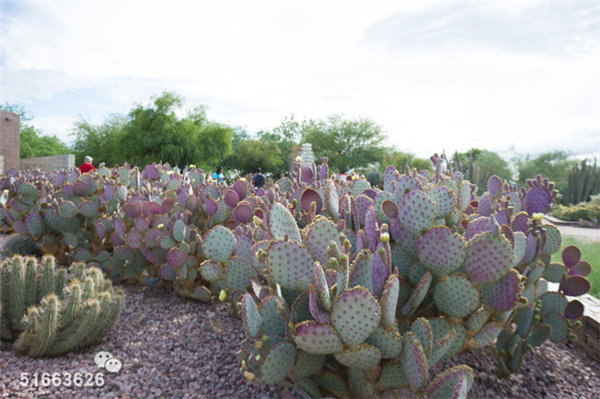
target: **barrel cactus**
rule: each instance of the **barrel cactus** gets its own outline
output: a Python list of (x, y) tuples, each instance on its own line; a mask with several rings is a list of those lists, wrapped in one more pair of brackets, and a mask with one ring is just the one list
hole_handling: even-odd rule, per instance
[(2, 339), (14, 342), (14, 350), (33, 357), (55, 356), (90, 346), (99, 343), (112, 327), (118, 316), (123, 302), (123, 291), (113, 291), (111, 282), (104, 279), (102, 272), (96, 268), (86, 268), (83, 263), (75, 263), (68, 269), (55, 267), (54, 258), (49, 256), (44, 257), (40, 264), (33, 258), (14, 257), (4, 261), (0, 266), (0, 304), (0, 328)]

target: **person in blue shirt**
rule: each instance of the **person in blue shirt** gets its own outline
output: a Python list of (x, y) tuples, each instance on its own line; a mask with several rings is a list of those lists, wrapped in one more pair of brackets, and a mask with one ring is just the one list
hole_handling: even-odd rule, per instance
[(257, 168), (256, 173), (253, 177), (252, 180), (253, 186), (254, 184), (255, 189), (257, 189), (264, 186), (266, 178), (265, 177), (262, 173), (261, 168)]
[(223, 168), (222, 166), (218, 166), (213, 174), (212, 178), (218, 182), (222, 182), (225, 181), (225, 177), (223, 173), (222, 174)]

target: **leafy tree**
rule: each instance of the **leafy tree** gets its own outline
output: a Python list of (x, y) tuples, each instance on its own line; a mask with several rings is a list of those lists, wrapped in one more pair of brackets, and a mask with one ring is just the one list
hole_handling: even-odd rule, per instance
[(199, 164), (205, 166), (215, 166), (231, 152), (231, 140), (233, 136), (233, 128), (225, 125), (207, 121), (205, 107), (197, 107), (189, 111), (186, 117), (180, 119), (174, 111), (182, 107), (183, 102), (181, 98), (175, 94), (167, 92), (155, 99), (153, 105), (146, 107), (139, 105), (130, 112), (127, 120), (117, 141), (120, 155), (130, 163), (141, 165), (162, 161), (175, 165)]
[(126, 121), (126, 117), (119, 115), (113, 115), (100, 125), (95, 126), (84, 120), (76, 122), (72, 134), (75, 138), (73, 149), (76, 156), (76, 165), (83, 163), (83, 159), (87, 154), (94, 158), (95, 163), (105, 162), (108, 167), (112, 167), (115, 164), (122, 164), (126, 161), (125, 157), (121, 155), (120, 147), (118, 144), (119, 139)]
[(16, 113), (20, 115), (20, 158), (27, 158), (66, 154), (70, 152), (68, 146), (57, 137), (53, 135), (45, 135), (39, 130), (25, 122), (30, 121), (33, 117), (22, 105), (5, 103), (1, 108), (6, 111)]
[(565, 192), (568, 187), (568, 174), (572, 167), (576, 164), (576, 160), (570, 160), (568, 152), (562, 151), (551, 151), (535, 156), (528, 155), (516, 159), (518, 171), (518, 180), (520, 184), (524, 184), (528, 178), (532, 178), (539, 174), (555, 182), (557, 189), (561, 192)]
[(415, 155), (407, 152), (399, 151), (393, 148), (388, 148), (383, 154), (380, 169), (383, 172), (387, 166), (392, 165), (402, 173), (403, 171), (405, 161), (406, 159), (407, 165), (410, 169), (415, 168), (419, 170), (425, 169), (433, 172), (433, 166), (430, 160), (416, 157)]
[(452, 162), (456, 170), (460, 170), (464, 174), (466, 179), (477, 185), (479, 195), (483, 194), (487, 189), (487, 181), (492, 175), (496, 175), (502, 179), (512, 182), (512, 173), (508, 163), (496, 153), (491, 151), (478, 149), (472, 149), (463, 153), (456, 152), (452, 158)]
[(302, 122), (302, 142), (311, 144), (316, 159), (326, 156), (329, 158), (329, 165), (332, 170), (343, 172), (355, 167), (364, 167), (371, 163), (380, 162), (384, 150), (381, 144), (385, 137), (380, 127), (371, 120), (361, 118), (353, 120), (344, 119), (338, 115), (323, 120)]
[(276, 172), (281, 169), (282, 160), (280, 156), (280, 150), (275, 142), (251, 139), (240, 142), (239, 149), (235, 155), (235, 165), (242, 173), (254, 173), (257, 167), (261, 168), (263, 172), (273, 174), (277, 177)]
[[(299, 148), (299, 142), (302, 136), (302, 127), (304, 123), (298, 122), (292, 114), (283, 118), (280, 125), (269, 131), (259, 131), (257, 135), (259, 139), (264, 145), (268, 146), (273, 142), (280, 150), (276, 153), (278, 160), (270, 163), (274, 165), (270, 172), (277, 176), (281, 174), (289, 173), (293, 159)], [(264, 167), (262, 171), (267, 171)]]

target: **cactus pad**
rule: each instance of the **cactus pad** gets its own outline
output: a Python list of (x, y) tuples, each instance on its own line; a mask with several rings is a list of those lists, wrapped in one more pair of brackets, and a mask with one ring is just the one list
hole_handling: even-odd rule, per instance
[(339, 248), (340, 235), (335, 224), (334, 224), (328, 219), (319, 216), (311, 225), (307, 227), (308, 231), (306, 235), (305, 244), (308, 248), (316, 260), (317, 260), (322, 264), (327, 264), (329, 261), (328, 249), (332, 240)]
[(546, 325), (542, 325), (534, 330), (527, 338), (525, 342), (526, 346), (528, 344), (532, 346), (539, 346), (549, 338), (552, 330), (550, 326)]
[(429, 366), (432, 367), (448, 352), (455, 340), (456, 332), (454, 329), (451, 329), (447, 332), (434, 344), (431, 356), (429, 356)]
[(421, 191), (411, 191), (403, 197), (399, 205), (399, 218), (403, 225), (408, 229), (414, 232), (418, 232), (430, 226), (435, 216), (435, 204), (431, 198)]
[(186, 263), (186, 259), (187, 257), (184, 251), (178, 248), (171, 248), (167, 254), (166, 259), (167, 263), (171, 266), (177, 268), (182, 266)]
[(525, 206), (529, 215), (533, 215), (535, 213), (546, 213), (550, 209), (552, 202), (552, 196), (545, 187), (531, 187), (527, 192), (525, 196)]
[[(401, 388), (409, 386), (408, 380), (400, 362), (398, 361), (391, 361), (391, 362), (384, 364), (381, 371), (377, 385), (383, 389), (396, 388)], [(406, 396), (400, 396), (398, 397), (404, 399)]]
[(429, 230), (420, 237), (417, 243), (416, 249), (419, 260), (423, 266), (434, 273), (438, 277), (443, 277), (458, 268), (463, 264), (466, 253), (466, 248), (461, 238), (457, 233), (453, 233), (450, 229), (444, 226), (438, 226)]
[(384, 327), (393, 327), (395, 324), (396, 309), (398, 304), (399, 291), (400, 291), (398, 275), (394, 274), (391, 274), (388, 279), (383, 290), (380, 300), (382, 312), (382, 323)]
[(560, 232), (555, 226), (551, 225), (543, 225), (546, 235), (546, 241), (542, 250), (542, 254), (552, 254), (556, 252), (561, 248), (562, 242), (562, 237)]
[(430, 357), (433, 347), (433, 333), (428, 321), (424, 318), (419, 318), (414, 321), (411, 327), (410, 331), (416, 335), (420, 342), (426, 355)]
[(425, 353), (419, 340), (415, 334), (411, 332), (407, 332), (404, 341), (404, 346), (401, 358), (403, 369), (410, 386), (414, 389), (420, 389), (429, 378), (429, 372), (428, 361)]
[(582, 276), (575, 275), (567, 278), (563, 288), (564, 293), (569, 296), (578, 296), (583, 295), (589, 292), (591, 287), (590, 282)]
[(217, 226), (208, 232), (203, 243), (203, 250), (205, 255), (216, 262), (223, 262), (227, 261), (233, 252), (236, 242), (232, 232), (224, 226)]
[(373, 256), (371, 252), (366, 250), (360, 252), (355, 259), (351, 267), (350, 276), (350, 286), (361, 286), (366, 288), (372, 292), (373, 288), (372, 282), (372, 278)]
[(440, 311), (449, 316), (461, 318), (466, 317), (480, 306), (480, 296), (479, 292), (472, 284), (467, 276), (460, 274), (453, 274), (445, 278), (438, 283), (434, 290), (434, 300), (436, 305)]
[(332, 354), (343, 350), (342, 342), (333, 328), (328, 324), (320, 324), (314, 321), (303, 321), (295, 326), (293, 336), (294, 340), (299, 347), (305, 351), (312, 354)]
[(283, 342), (273, 346), (269, 352), (261, 368), (261, 379), (267, 384), (272, 384), (277, 383), (284, 379), (293, 369), (295, 361), (295, 348), (291, 343)]
[(427, 294), (432, 281), (432, 276), (431, 272), (426, 272), (416, 286), (407, 302), (406, 302), (401, 311), (402, 314), (405, 318), (413, 314), (425, 298)]
[(581, 253), (578, 247), (571, 245), (565, 248), (562, 253), (562, 259), (565, 266), (569, 269), (574, 266), (580, 261)]
[(467, 399), (469, 390), (471, 389), (474, 379), (472, 369), (464, 365), (462, 366), (455, 366), (436, 376), (432, 382), (427, 386), (426, 393), (428, 398), (433, 399)]
[(202, 278), (210, 282), (214, 282), (220, 280), (223, 275), (223, 271), (221, 265), (207, 260), (202, 263), (200, 267), (200, 273)]
[(232, 292), (238, 290), (245, 291), (248, 286), (250, 286), (252, 276), (257, 277), (258, 273), (254, 269), (249, 261), (243, 258), (237, 257), (232, 257), (229, 262), (225, 270), (225, 276), (228, 289)]
[(241, 301), (242, 317), (242, 322), (247, 336), (253, 338), (257, 337), (262, 321), (261, 316), (254, 300), (250, 294), (244, 294)]
[(562, 280), (563, 276), (567, 275), (569, 271), (563, 264), (557, 263), (550, 263), (545, 269), (542, 275), (545, 279), (549, 281), (549, 282), (558, 283)]
[(312, 375), (316, 374), (321, 371), (325, 361), (325, 355), (316, 355), (305, 352), (301, 352), (296, 358), (295, 364), (293, 369), (291, 373), (295, 379), (299, 380), (310, 377)]
[(564, 312), (566, 318), (571, 320), (580, 318), (583, 314), (584, 312), (584, 308), (583, 304), (579, 301), (577, 300), (573, 300), (568, 303)]
[(490, 345), (498, 335), (502, 329), (502, 324), (495, 322), (490, 322), (483, 326), (472, 338), (474, 348), (481, 348)]
[(497, 311), (507, 311), (515, 307), (519, 298), (520, 288), (520, 277), (518, 271), (512, 270), (501, 279), (496, 282), (488, 284), (483, 287), (484, 301), (485, 305)]
[(321, 265), (315, 262), (314, 267), (314, 281), (317, 292), (319, 297), (319, 301), (322, 307), (327, 311), (331, 311), (331, 299), (328, 285), (325, 273)]
[(398, 357), (401, 353), (402, 349), (402, 335), (390, 328), (383, 328), (382, 326), (378, 326), (366, 340), (367, 343), (376, 347), (381, 351), (382, 358), (386, 359)]
[(279, 312), (280, 306), (283, 307), (279, 299), (276, 295), (270, 295), (261, 300), (259, 311), (262, 317), (261, 329), (263, 334), (283, 336), (285, 333), (286, 325), (285, 321)]
[(456, 208), (456, 198), (453, 191), (449, 188), (444, 186), (436, 186), (431, 190), (429, 194), (435, 204), (435, 216), (439, 218), (440, 217), (445, 217)]
[(309, 252), (304, 246), (292, 241), (275, 241), (270, 246), (268, 252), (268, 269), (274, 280), (283, 287), (293, 289), (308, 290), (309, 284), (312, 280), (313, 276), (313, 260)]
[(299, 231), (295, 221), (289, 210), (279, 203), (274, 203), (271, 208), (270, 217), (270, 229), (272, 234), (275, 239), (283, 239), (287, 236), (291, 240), (301, 242), (300, 232)]
[(354, 287), (342, 293), (332, 305), (331, 316), (331, 323), (343, 341), (351, 347), (355, 347), (359, 345), (373, 332), (380, 322), (381, 316), (381, 310), (377, 302), (368, 290), (362, 287)]
[(339, 362), (355, 370), (366, 370), (376, 366), (381, 359), (381, 352), (376, 347), (365, 343), (363, 343), (356, 347), (345, 349), (345, 350), (334, 355)]
[(584, 277), (590, 274), (592, 270), (592, 268), (589, 262), (585, 261), (580, 261), (574, 266), (570, 268), (569, 273), (571, 275), (575, 275), (579, 276)]
[(391, 219), (395, 219), (398, 215), (398, 208), (394, 201), (388, 200), (384, 200), (381, 205), (382, 210), (385, 215), (389, 218)]
[(472, 280), (477, 283), (484, 284), (490, 283), (499, 280), (512, 267), (513, 261), (513, 254), (511, 246), (507, 239), (501, 235), (493, 232), (486, 232), (474, 237), (467, 245), (466, 268), (467, 272)]
[(467, 329), (470, 331), (477, 331), (484, 325), (488, 318), (490, 313), (489, 311), (481, 307), (480, 309), (473, 313), (469, 316), (466, 322)]
[(311, 204), (313, 201), (316, 205), (315, 214), (320, 214), (323, 205), (321, 197), (317, 191), (310, 188), (306, 188), (302, 194), (300, 200), (300, 204), (303, 211), (308, 213), (310, 209)]
[(552, 313), (562, 313), (565, 311), (568, 301), (565, 296), (559, 293), (555, 292), (548, 292), (542, 295), (538, 298), (542, 301), (542, 305), (540, 311), (542, 316)]
[(542, 324), (551, 327), (551, 333), (549, 338), (551, 342), (557, 343), (564, 342), (567, 338), (569, 329), (568, 328), (567, 320), (561, 315), (557, 313), (550, 313), (543, 319)]

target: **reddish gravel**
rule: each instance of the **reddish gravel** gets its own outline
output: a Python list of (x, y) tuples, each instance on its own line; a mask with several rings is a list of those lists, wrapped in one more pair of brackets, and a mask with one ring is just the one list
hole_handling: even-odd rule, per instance
[[(281, 398), (281, 389), (274, 387), (266, 387), (250, 383), (244, 379), (239, 371), (239, 363), (235, 354), (244, 335), (240, 320), (232, 316), (227, 306), (219, 303), (205, 304), (179, 297), (164, 287), (124, 287), (126, 294), (123, 310), (120, 317), (103, 344), (80, 353), (70, 353), (62, 357), (47, 359), (33, 359), (15, 354), (4, 345), (0, 350), (0, 398), (258, 398)], [(468, 364), (474, 369), (476, 380), (470, 398), (600, 399), (600, 363), (588, 357), (570, 344), (547, 344), (530, 353), (523, 365), (522, 372), (506, 380), (498, 380), (495, 375), (494, 355), (489, 348), (473, 353), (463, 354), (434, 370), (439, 371), (454, 364)], [(19, 384), (21, 373), (39, 373), (67, 373), (73, 377), (77, 373), (102, 373), (105, 380), (103, 386), (83, 387), (65, 387), (66, 377), (61, 378), (61, 387), (43, 387), (40, 380), (37, 386), (31, 382), (24, 387)], [(108, 351), (124, 365), (119, 374), (110, 374), (106, 370), (97, 368), (93, 360), (95, 353), (101, 350)]]

